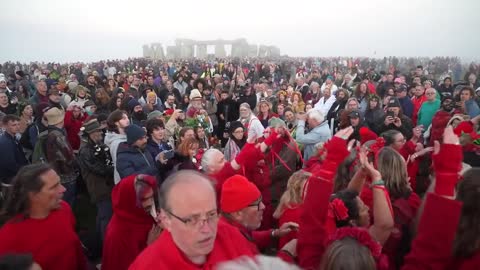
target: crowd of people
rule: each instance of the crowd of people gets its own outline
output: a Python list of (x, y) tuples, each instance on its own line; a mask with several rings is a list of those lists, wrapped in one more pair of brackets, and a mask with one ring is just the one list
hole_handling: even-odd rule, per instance
[[(480, 167), (480, 66), (475, 63), (465, 66), (456, 58), (333, 58), (311, 58), (183, 60), (162, 61), (145, 58), (69, 64), (49, 63), (5, 63), (0, 66), (0, 197), (1, 215), (5, 222), (0, 229), (0, 269), (174, 269), (480, 269), (479, 223)], [(96, 208), (95, 242), (103, 250), (95, 257), (75, 230), (76, 218), (72, 209), (84, 191)]]

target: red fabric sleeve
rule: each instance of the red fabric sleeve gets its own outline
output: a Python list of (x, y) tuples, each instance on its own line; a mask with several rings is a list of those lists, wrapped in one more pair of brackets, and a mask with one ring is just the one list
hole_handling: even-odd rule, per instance
[(312, 175), (323, 179), (327, 181), (333, 181), (334, 176), (336, 172), (338, 166), (349, 154), (347, 148), (346, 141), (338, 137), (334, 137), (326, 144), (327, 156), (323, 162), (322, 166), (318, 166), (312, 170)]
[(455, 186), (459, 178), (459, 173), (461, 169), (461, 164), (463, 157), (462, 149), (460, 145), (446, 144), (442, 144), (440, 151), (437, 155), (433, 155), (433, 159), (434, 169), (436, 174), (435, 193), (439, 195), (453, 196)]
[(418, 227), (418, 233), (412, 244), (412, 248), (410, 252), (405, 258), (405, 263), (401, 270), (420, 270), (424, 269), (435, 270), (445, 269), (449, 263), (451, 258), (452, 247), (460, 217), (462, 205), (461, 202), (444, 198), (430, 192), (427, 196), (424, 211)]
[(260, 149), (260, 147), (256, 147), (256, 143), (246, 143), (243, 148), (234, 160), (240, 165), (244, 167), (254, 167), (261, 158), (263, 158), (263, 154)]
[(322, 257), (325, 250), (327, 235), (325, 228), (325, 226), (327, 215), (329, 198), (333, 190), (333, 184), (330, 182), (314, 178), (310, 178), (306, 187), (306, 193), (304, 201), (303, 210), (300, 220), (300, 225), (298, 234), (297, 253), (300, 266), (304, 269), (318, 269)]
[(268, 247), (271, 246), (272, 242), (272, 236), (271, 238), (272, 229), (268, 230), (258, 231), (253, 231), (252, 234), (252, 236), (256, 245), (257, 245), (258, 249), (263, 249)]

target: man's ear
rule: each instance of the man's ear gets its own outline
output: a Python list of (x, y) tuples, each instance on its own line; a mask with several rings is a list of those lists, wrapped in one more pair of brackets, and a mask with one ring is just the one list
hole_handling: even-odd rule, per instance
[(161, 209), (160, 213), (159, 214), (159, 220), (160, 220), (162, 224), (164, 229), (168, 231), (171, 231), (171, 219), (168, 215), (164, 209)]

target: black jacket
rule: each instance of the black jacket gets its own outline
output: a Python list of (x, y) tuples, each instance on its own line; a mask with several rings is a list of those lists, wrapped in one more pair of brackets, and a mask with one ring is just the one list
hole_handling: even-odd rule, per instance
[(28, 164), (27, 160), (20, 144), (16, 141), (15, 137), (11, 136), (9, 133), (5, 132), (0, 138), (0, 149), (2, 153), (0, 156), (0, 180), (1, 182), (9, 184), (20, 168)]
[(249, 95), (243, 95), (238, 98), (237, 102), (238, 106), (242, 104), (243, 103), (248, 103), (252, 111), (255, 110), (257, 103), (257, 96), (253, 93)]
[(95, 145), (90, 139), (82, 139), (82, 143), (79, 150), (78, 159), (79, 166), (81, 170), (82, 178), (85, 180), (87, 188), (93, 203), (109, 199), (113, 186), (113, 175), (114, 169), (109, 148), (104, 144)]
[(380, 134), (388, 130), (397, 130), (401, 132), (404, 136), (406, 140), (410, 140), (412, 138), (413, 134), (413, 124), (411, 120), (407, 117), (403, 115), (400, 118), (402, 123), (400, 127), (395, 126), (393, 123), (387, 126), (384, 123), (386, 116), (387, 118), (386, 114), (383, 118), (379, 119), (379, 122), (377, 122), (377, 134)]

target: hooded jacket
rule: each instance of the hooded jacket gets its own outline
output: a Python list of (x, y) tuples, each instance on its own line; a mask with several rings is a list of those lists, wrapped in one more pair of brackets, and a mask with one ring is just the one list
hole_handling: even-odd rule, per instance
[(146, 150), (142, 150), (132, 145), (127, 144), (126, 142), (122, 142), (118, 147), (117, 154), (116, 167), (119, 174), (122, 179), (130, 175), (135, 174), (145, 174), (153, 176), (157, 175), (158, 171), (156, 167), (156, 163), (151, 156)]
[(125, 134), (120, 134), (112, 132), (107, 132), (105, 138), (104, 142), (110, 149), (110, 153), (112, 158), (112, 162), (114, 166), (114, 183), (117, 184), (119, 183), (121, 179), (116, 167), (117, 153), (118, 145), (123, 142), (126, 142), (127, 138)]

